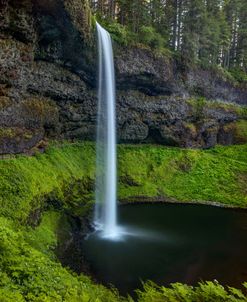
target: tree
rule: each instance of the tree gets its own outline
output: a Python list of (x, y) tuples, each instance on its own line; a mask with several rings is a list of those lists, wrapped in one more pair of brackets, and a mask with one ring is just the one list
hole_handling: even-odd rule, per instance
[(205, 28), (206, 10), (205, 1), (201, 0), (187, 0), (185, 6), (185, 15), (184, 19), (182, 43), (182, 54), (185, 60), (189, 62), (194, 62), (198, 61), (199, 57), (199, 52), (200, 48), (201, 38), (205, 32)]
[(247, 0), (90, 0), (93, 11), (108, 22), (109, 26), (120, 29), (128, 36), (128, 41), (132, 39), (152, 47), (168, 47), (175, 52), (181, 55), (184, 61), (189, 63), (201, 63), (206, 66), (209, 65), (220, 65), (227, 69), (238, 68), (246, 71), (247, 67)]
[(228, 57), (227, 68), (232, 68), (236, 66), (237, 58), (238, 35), (239, 25), (239, 18), (241, 2), (242, 0), (228, 0), (230, 1), (226, 1), (225, 8), (226, 19), (230, 29), (231, 33), (230, 44)]
[(238, 36), (238, 40), (236, 54), (236, 63), (238, 67), (242, 69), (246, 72), (247, 70), (247, 3), (246, 1), (242, 1), (240, 5), (239, 20)]

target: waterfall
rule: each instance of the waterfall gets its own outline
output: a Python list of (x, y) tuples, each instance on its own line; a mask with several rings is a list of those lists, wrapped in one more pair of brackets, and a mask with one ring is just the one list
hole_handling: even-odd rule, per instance
[(103, 236), (107, 238), (113, 238), (117, 237), (117, 230), (116, 185), (116, 139), (115, 94), (115, 80), (113, 56), (111, 38), (109, 33), (96, 22), (97, 27), (98, 39), (99, 67), (98, 103), (97, 131), (96, 154), (96, 198), (94, 222), (96, 227), (102, 230)]

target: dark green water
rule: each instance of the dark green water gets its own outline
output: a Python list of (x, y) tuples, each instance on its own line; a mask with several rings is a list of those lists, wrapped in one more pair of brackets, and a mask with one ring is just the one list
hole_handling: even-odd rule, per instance
[(152, 280), (160, 284), (167, 285), (172, 282), (180, 282), (193, 284), (201, 280), (212, 280), (216, 279), (223, 284), (239, 287), (243, 281), (247, 281), (247, 212), (200, 205), (158, 204), (142, 204), (144, 205), (125, 206), (119, 207), (119, 223), (129, 235), (124, 235), (121, 241), (109, 241), (102, 239), (96, 232), (83, 242), (83, 252), (92, 272), (99, 282), (106, 284), (112, 283), (123, 294), (132, 293), (134, 289), (141, 287), (141, 280)]

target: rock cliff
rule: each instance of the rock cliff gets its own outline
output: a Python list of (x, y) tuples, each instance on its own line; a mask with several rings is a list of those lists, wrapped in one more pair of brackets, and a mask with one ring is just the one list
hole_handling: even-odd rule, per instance
[[(97, 100), (96, 96), (97, 76), (97, 60), (96, 43), (88, 4), (86, 0), (19, 0), (0, 0), (0, 154), (25, 152), (36, 146), (42, 146), (42, 141), (46, 138), (91, 139), (95, 138), (95, 129)], [(245, 143), (246, 139), (241, 133), (241, 128), (246, 127), (247, 88), (233, 83), (218, 71), (187, 68), (172, 59), (158, 55), (146, 49), (114, 45), (117, 85), (118, 142), (134, 143), (147, 142), (186, 147), (198, 147), (207, 148), (219, 144)]]

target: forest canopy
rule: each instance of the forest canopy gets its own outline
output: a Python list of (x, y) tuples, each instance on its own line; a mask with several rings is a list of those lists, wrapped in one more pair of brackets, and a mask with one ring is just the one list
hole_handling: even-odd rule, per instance
[(217, 65), (229, 70), (240, 80), (246, 81), (247, 61), (247, 0), (90, 0), (91, 7), (98, 19), (102, 21), (118, 42), (125, 44), (138, 43), (169, 52), (181, 59), (187, 64), (199, 63), (206, 67)]

